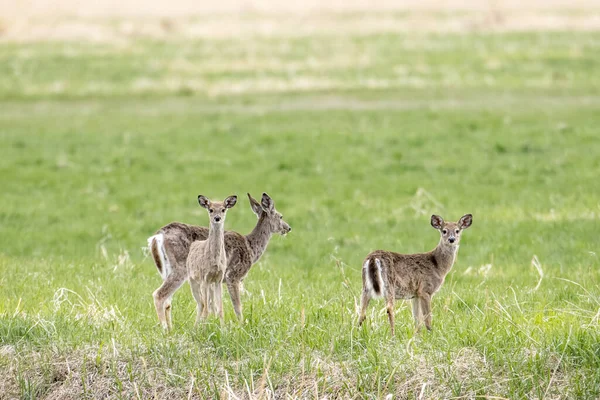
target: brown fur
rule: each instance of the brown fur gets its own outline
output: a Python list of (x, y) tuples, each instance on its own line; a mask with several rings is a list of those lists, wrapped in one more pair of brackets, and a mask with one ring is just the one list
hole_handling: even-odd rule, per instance
[[(264, 192), (260, 204), (248, 194), (251, 207), (258, 218), (258, 222), (252, 232), (246, 236), (233, 231), (224, 231), (224, 242), (227, 259), (227, 267), (224, 280), (230, 295), (236, 315), (241, 321), (242, 317), (241, 293), (242, 283), (253, 264), (257, 262), (264, 252), (273, 233), (287, 234), (292, 228), (281, 218), (281, 214), (275, 209), (273, 200)], [(155, 232), (164, 235), (164, 246), (166, 254), (171, 263), (171, 273), (154, 293), (155, 303), (158, 313), (160, 308), (156, 304), (156, 298), (165, 298), (168, 310), (168, 323), (171, 327), (170, 306), (172, 297), (176, 290), (188, 279), (186, 267), (186, 261), (192, 242), (199, 240), (205, 240), (208, 236), (208, 228), (176, 222), (172, 222)]]
[[(359, 326), (366, 317), (366, 310), (371, 298), (377, 296), (383, 296), (386, 300), (387, 309), (392, 335), (394, 334), (394, 299), (413, 299), (413, 315), (418, 329), (423, 321), (427, 329), (431, 331), (431, 311), (430, 306), (432, 296), (438, 291), (452, 267), (457, 253), (462, 231), (470, 226), (472, 221), (472, 216), (468, 213), (457, 222), (445, 222), (438, 216), (432, 216), (432, 226), (440, 231), (441, 238), (437, 247), (429, 252), (414, 254), (402, 254), (389, 251), (377, 250), (369, 254), (363, 263), (363, 289), (359, 319)], [(381, 268), (381, 273), (375, 264), (379, 261)]]

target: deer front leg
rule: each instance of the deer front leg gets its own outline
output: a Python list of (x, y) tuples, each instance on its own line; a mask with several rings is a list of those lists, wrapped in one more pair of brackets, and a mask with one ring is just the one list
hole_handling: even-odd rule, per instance
[(204, 302), (205, 300), (202, 291), (202, 283), (196, 280), (190, 279), (190, 287), (194, 298), (197, 304), (196, 311), (196, 317), (194, 326), (196, 327), (198, 323), (199, 323), (203, 316), (204, 310), (206, 306)]
[(240, 322), (243, 322), (242, 307), (240, 295), (241, 287), (241, 282), (227, 282), (227, 286), (231, 299), (234, 310), (237, 317)]
[(420, 305), (426, 328), (427, 328), (430, 332), (432, 328), (431, 323), (432, 319), (431, 310), (431, 297), (429, 294), (423, 293), (420, 297)]
[(210, 306), (210, 313), (214, 315), (218, 315), (218, 309), (217, 304), (215, 300), (215, 296), (217, 283), (212, 283), (208, 285), (208, 289)]
[(220, 281), (214, 284), (214, 295), (213, 300), (215, 304), (215, 312), (219, 317), (221, 324), (225, 323), (224, 322), (224, 314), (222, 296), (222, 282)]
[(203, 303), (203, 307), (201, 315), (201, 318), (208, 318), (210, 312), (209, 307), (210, 307), (211, 295), (211, 291), (210, 284), (204, 281), (202, 282), (201, 283), (201, 296)]
[(416, 297), (412, 299), (412, 311), (415, 323), (416, 329), (419, 330), (421, 326), (422, 322), (422, 317), (420, 303), (420, 298)]

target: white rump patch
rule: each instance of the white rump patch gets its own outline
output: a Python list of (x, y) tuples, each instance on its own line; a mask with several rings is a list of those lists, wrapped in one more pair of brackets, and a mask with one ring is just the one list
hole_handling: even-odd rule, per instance
[(366, 260), (363, 266), (363, 270), (365, 271), (365, 285), (367, 290), (372, 298), (380, 298), (384, 297), (385, 291), (385, 287), (384, 282), (382, 276), (382, 269), (380, 260), (377, 258), (375, 258), (375, 262), (377, 269), (377, 276), (380, 284), (380, 288), (381, 294), (375, 293), (369, 272), (368, 267), (369, 269), (369, 261), (371, 260)]
[(382, 277), (382, 268), (380, 260), (377, 258), (376, 257), (375, 262), (376, 264), (378, 277), (380, 285), (381, 294), (382, 295), (378, 297), (383, 297), (386, 291), (384, 281)]
[(160, 260), (162, 265), (161, 272), (161, 276), (164, 280), (170, 275), (171, 271), (171, 266), (165, 251), (164, 244), (164, 234), (160, 233), (159, 234), (149, 237), (147, 241), (150, 252), (152, 253), (152, 244), (155, 239), (156, 241), (157, 247)]

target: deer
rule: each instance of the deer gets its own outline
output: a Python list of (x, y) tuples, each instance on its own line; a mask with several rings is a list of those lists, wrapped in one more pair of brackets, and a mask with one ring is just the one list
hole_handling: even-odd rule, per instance
[(433, 296), (442, 286), (455, 261), (458, 251), (462, 231), (470, 227), (472, 223), (472, 214), (466, 214), (457, 222), (445, 222), (439, 215), (432, 215), (430, 222), (433, 228), (440, 232), (440, 240), (436, 248), (428, 252), (413, 254), (402, 254), (390, 251), (376, 250), (367, 255), (362, 265), (362, 277), (363, 285), (358, 323), (359, 327), (366, 318), (366, 311), (371, 298), (385, 298), (388, 316), (391, 329), (391, 335), (394, 336), (394, 300), (399, 299), (412, 299), (412, 311), (417, 331), (421, 328), (423, 321), (428, 331), (432, 329), (431, 301)]
[(224, 224), (227, 211), (235, 206), (238, 197), (234, 195), (228, 197), (222, 202), (214, 202), (199, 194), (198, 199), (200, 206), (206, 209), (209, 214), (210, 223), (207, 240), (197, 240), (191, 243), (189, 252), (186, 262), (186, 268), (192, 294), (197, 304), (197, 313), (195, 325), (208, 316), (210, 307), (213, 313), (219, 316), (222, 324), (224, 320), (222, 298), (222, 284), (227, 266), (227, 260), (224, 242)]
[[(227, 259), (227, 267), (225, 272), (224, 281), (227, 287), (237, 319), (243, 323), (241, 295), (244, 280), (252, 267), (263, 255), (273, 234), (287, 235), (292, 229), (275, 207), (274, 201), (267, 193), (263, 193), (260, 203), (247, 193), (251, 208), (258, 219), (256, 226), (249, 234), (243, 235), (234, 231), (224, 231), (224, 242)], [(207, 240), (209, 228), (177, 222), (172, 222), (162, 227), (152, 236), (148, 238), (148, 245), (155, 264), (163, 281), (160, 287), (153, 292), (153, 298), (159, 321), (165, 330), (172, 329), (172, 297), (188, 278), (186, 263), (191, 244), (198, 240)]]

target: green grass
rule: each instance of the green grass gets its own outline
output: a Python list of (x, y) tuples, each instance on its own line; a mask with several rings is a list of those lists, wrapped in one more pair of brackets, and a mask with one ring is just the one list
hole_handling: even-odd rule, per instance
[[(73, 398), (109, 396), (115, 398), (264, 396), (378, 398), (390, 393), (402, 398), (426, 397), (593, 398), (600, 396), (600, 264), (598, 260), (600, 119), (600, 35), (596, 33), (539, 33), (492, 35), (373, 35), (155, 42), (140, 40), (118, 45), (64, 43), (0, 44), (0, 238), (0, 398)], [(206, 224), (206, 216), (195, 201), (199, 192), (214, 198), (267, 191), (294, 230), (287, 238), (275, 237), (244, 283), (249, 293), (242, 298), (246, 323), (237, 325), (228, 296), (225, 300), (226, 326), (212, 321), (194, 330), (194, 303), (187, 284), (174, 296), (174, 332), (165, 335), (158, 326), (151, 294), (161, 281), (151, 260), (140, 250), (154, 231), (172, 220)], [(377, 247), (409, 253), (430, 250), (439, 238), (428, 222), (433, 211), (451, 220), (473, 212), (474, 226), (465, 232), (456, 265), (433, 302), (434, 332), (415, 334), (408, 304), (397, 302), (397, 337), (391, 338), (382, 302), (373, 302), (365, 326), (357, 329), (355, 307), (361, 287), (360, 271), (362, 258)], [(227, 228), (247, 233), (256, 221), (243, 196), (240, 204), (228, 214)], [(544, 274), (542, 278), (530, 261), (536, 255)]]

